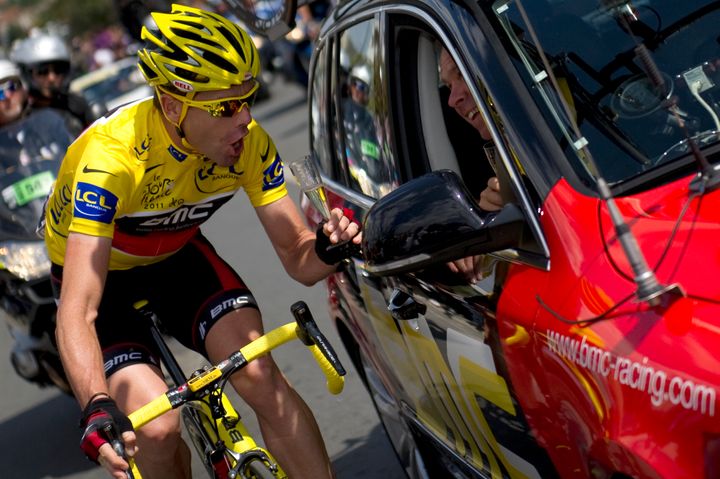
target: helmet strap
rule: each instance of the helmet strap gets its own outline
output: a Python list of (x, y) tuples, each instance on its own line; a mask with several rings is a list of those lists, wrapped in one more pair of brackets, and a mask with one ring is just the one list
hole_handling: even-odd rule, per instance
[[(175, 128), (175, 130), (181, 141), (183, 147), (192, 152), (197, 151), (191, 144), (187, 141), (185, 133), (182, 127), (182, 123), (187, 115), (189, 105), (186, 103), (179, 100), (182, 104), (180, 113), (177, 122), (175, 122), (169, 118), (161, 102), (161, 109), (165, 117)], [(194, 93), (189, 93), (188, 96), (191, 101), (194, 97)], [(158, 94), (164, 93), (162, 89), (158, 87)]]

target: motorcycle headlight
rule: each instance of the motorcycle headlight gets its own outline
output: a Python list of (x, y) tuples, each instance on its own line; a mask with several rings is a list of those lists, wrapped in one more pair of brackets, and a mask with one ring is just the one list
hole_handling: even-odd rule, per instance
[(36, 279), (49, 274), (51, 264), (45, 248), (45, 244), (41, 241), (31, 242), (13, 242), (0, 242), (0, 261), (6, 270), (25, 281)]

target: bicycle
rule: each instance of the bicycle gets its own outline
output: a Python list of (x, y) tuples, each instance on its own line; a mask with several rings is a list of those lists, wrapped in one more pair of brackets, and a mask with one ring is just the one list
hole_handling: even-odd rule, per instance
[[(282, 479), (287, 477), (270, 453), (255, 442), (224, 392), (229, 376), (255, 359), (292, 340), (299, 339), (307, 346), (326, 377), (328, 390), (333, 394), (339, 394), (343, 388), (345, 371), (332, 347), (317, 326), (306, 303), (299, 301), (290, 306), (295, 320), (272, 330), (248, 344), (219, 363), (196, 370), (188, 379), (163, 338), (157, 316), (150, 308), (146, 300), (133, 304), (140, 318), (147, 321), (153, 338), (159, 349), (162, 363), (172, 382), (171, 387), (164, 393), (130, 414), (129, 418), (134, 428), (137, 429), (171, 410), (184, 406), (181, 412), (184, 425), (211, 479)], [(110, 426), (105, 430), (115, 451), (129, 463), (128, 479), (141, 479), (142, 475), (132, 459), (127, 457), (118, 434)]]

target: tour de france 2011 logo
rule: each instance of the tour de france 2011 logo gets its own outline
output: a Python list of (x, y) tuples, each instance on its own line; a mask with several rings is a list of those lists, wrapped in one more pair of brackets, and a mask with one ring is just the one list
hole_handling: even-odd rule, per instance
[(95, 185), (83, 182), (79, 182), (75, 192), (74, 213), (74, 217), (86, 219), (108, 224), (111, 223), (116, 212), (118, 198), (113, 193)]

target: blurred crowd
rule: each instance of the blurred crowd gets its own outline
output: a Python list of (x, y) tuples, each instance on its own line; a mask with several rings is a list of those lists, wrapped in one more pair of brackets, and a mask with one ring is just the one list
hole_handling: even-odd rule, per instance
[[(166, 0), (114, 0), (118, 13), (118, 23), (68, 39), (61, 29), (44, 26), (31, 30), (26, 37), (14, 41), (6, 58), (0, 58), (0, 127), (18, 117), (17, 112), (37, 108), (49, 107), (65, 111), (81, 130), (105, 111), (93, 111), (82, 96), (69, 92), (70, 81), (74, 78), (135, 54), (140, 46), (140, 33), (143, 25), (151, 25), (150, 11), (169, 11), (172, 3)], [(319, 31), (319, 24), (332, 6), (332, 0), (317, 0), (299, 8), (294, 29), (284, 37), (271, 41), (264, 37), (251, 33), (262, 58), (263, 86), (259, 99), (269, 96), (268, 86), (276, 75), (307, 88), (309, 64), (313, 45)], [(231, 11), (223, 0), (176, 0), (200, 8), (216, 12), (242, 25), (241, 20)], [(256, 15), (263, 15), (262, 9), (277, 7), (277, 0), (255, 0)]]

